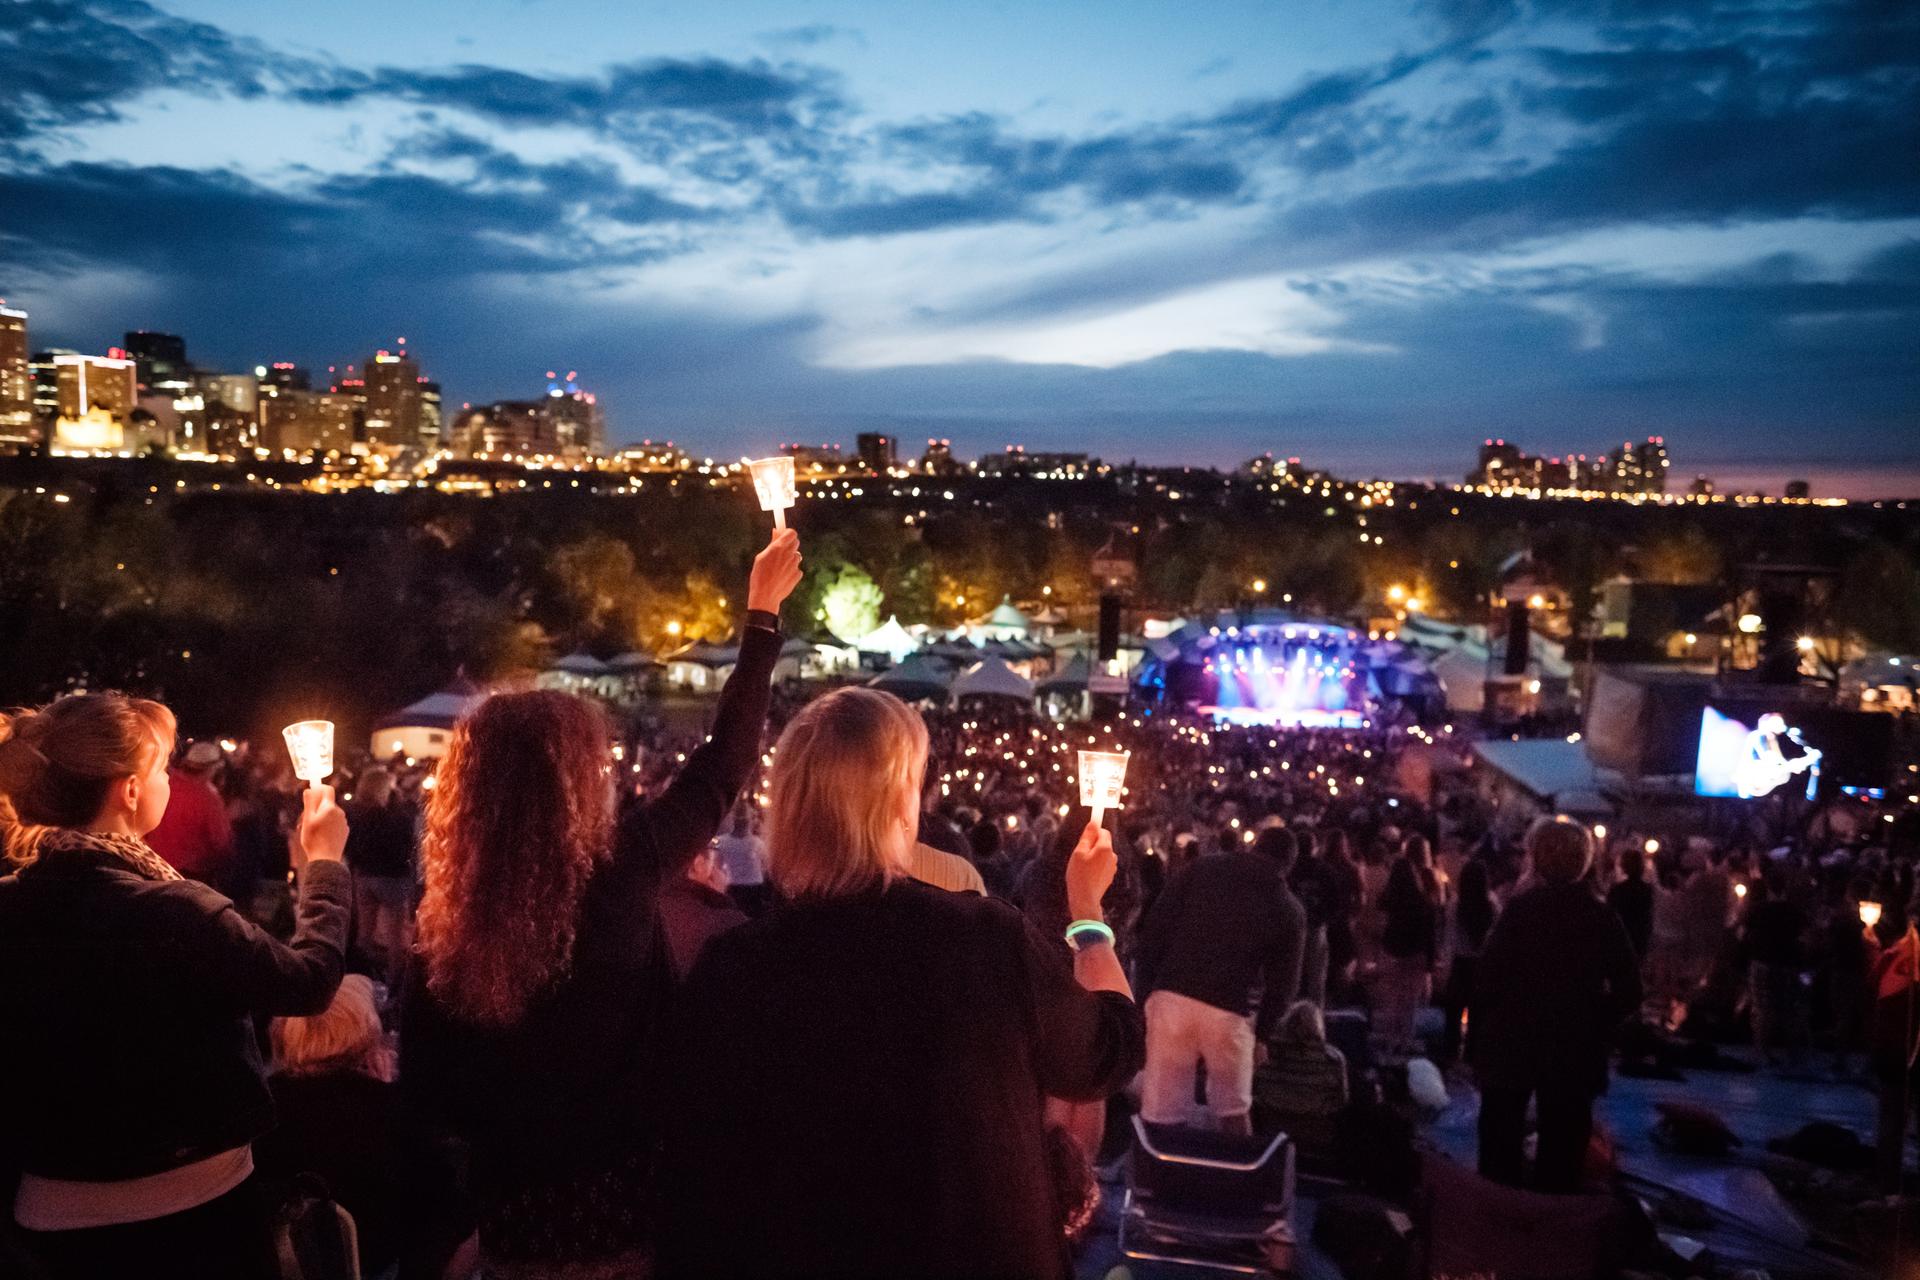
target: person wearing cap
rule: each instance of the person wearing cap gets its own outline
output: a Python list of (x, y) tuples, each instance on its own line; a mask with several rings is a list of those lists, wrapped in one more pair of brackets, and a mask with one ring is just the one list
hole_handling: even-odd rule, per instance
[(197, 880), (226, 893), (234, 870), (234, 842), (223, 799), (210, 779), (225, 757), (216, 742), (198, 741), (188, 746), (175, 765), (168, 770), (172, 794), (160, 823), (147, 837), (148, 845), (186, 878)]

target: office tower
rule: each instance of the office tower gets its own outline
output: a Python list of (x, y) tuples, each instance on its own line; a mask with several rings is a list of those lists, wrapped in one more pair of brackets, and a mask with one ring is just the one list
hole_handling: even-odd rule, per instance
[(964, 468), (953, 456), (950, 441), (946, 439), (929, 439), (918, 468), (922, 473), (935, 476), (951, 476), (959, 474)]
[(605, 438), (604, 416), (595, 395), (580, 388), (577, 371), (569, 371), (563, 380), (551, 369), (547, 374), (548, 381), (546, 402), (542, 412), (548, 420), (546, 434), (551, 438), (553, 450), (562, 456), (577, 460), (604, 454)]
[(403, 348), (395, 352), (379, 350), (364, 368), (365, 413), (365, 438), (370, 447), (417, 448), (421, 441), (421, 382), (419, 366)]
[(443, 447), (444, 426), (441, 384), (422, 377), (419, 383), (420, 405), (420, 442), (422, 449), (430, 453)]
[(137, 381), (141, 387), (158, 388), (166, 384), (187, 383), (193, 371), (188, 359), (183, 338), (177, 335), (152, 331), (130, 331), (125, 334), (125, 351), (135, 363)]
[(57, 410), (59, 418), (79, 420), (97, 408), (124, 425), (137, 403), (135, 363), (131, 359), (71, 354), (53, 356), (58, 395)]
[(859, 433), (856, 438), (856, 449), (860, 464), (863, 469), (876, 475), (887, 475), (896, 464), (897, 441), (894, 437), (880, 433)]
[(28, 345), (26, 311), (0, 306), (0, 442), (30, 443), (36, 440), (34, 405), (34, 380)]

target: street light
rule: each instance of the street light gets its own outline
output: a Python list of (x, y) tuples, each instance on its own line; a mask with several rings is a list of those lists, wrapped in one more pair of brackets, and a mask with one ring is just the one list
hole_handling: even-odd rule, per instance
[(1812, 636), (1803, 635), (1797, 638), (1796, 645), (1800, 652), (1805, 653), (1813, 651), (1816, 642)]
[(1267, 581), (1263, 578), (1256, 578), (1251, 585), (1253, 591), (1257, 594), (1263, 594), (1267, 591), (1268, 587)]
[(1737, 625), (1740, 632), (1751, 635), (1759, 633), (1762, 629), (1763, 623), (1761, 616), (1755, 613), (1744, 613), (1738, 618)]
[(1397, 602), (1404, 600), (1407, 594), (1407, 590), (1403, 585), (1395, 584), (1388, 587), (1387, 597), (1390, 601)]

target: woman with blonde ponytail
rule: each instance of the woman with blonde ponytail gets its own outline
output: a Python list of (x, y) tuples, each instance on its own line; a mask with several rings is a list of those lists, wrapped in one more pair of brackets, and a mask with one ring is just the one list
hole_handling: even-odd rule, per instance
[(0, 1020), (8, 1041), (0, 1062), (0, 1152), (21, 1175), (9, 1210), (27, 1250), (53, 1280), (108, 1276), (242, 1278), (276, 1275), (250, 1145), (274, 1119), (253, 1023), (255, 1015), (311, 1015), (326, 1008), (341, 980), (351, 882), (340, 860), (347, 826), (329, 787), (307, 791), (299, 843), (304, 855), (296, 933), (283, 945), (248, 922), (227, 898), (173, 870), (144, 841), (166, 810), (175, 717), (157, 702), (105, 693), (70, 695), (36, 711), (0, 715), (0, 835), (16, 873), (0, 879)]

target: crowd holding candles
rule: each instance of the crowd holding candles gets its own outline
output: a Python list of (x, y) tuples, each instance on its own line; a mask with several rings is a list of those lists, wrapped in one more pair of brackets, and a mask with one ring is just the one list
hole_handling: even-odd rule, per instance
[[(1453, 725), (1274, 728), (1135, 709), (1083, 724), (1036, 719), (1028, 709), (916, 709), (858, 684), (823, 693), (773, 687), (782, 603), (801, 577), (790, 457), (751, 463), (757, 495), (777, 526), (750, 579), (738, 663), (699, 741), (549, 689), (495, 693), (462, 718), (442, 761), (341, 759), (324, 718), (287, 725), (284, 755), (232, 740), (182, 744), (164, 706), (114, 694), (80, 694), (0, 721), (0, 806), (12, 875), (0, 880), (0, 1020), (14, 1038), (0, 1065), (0, 1174), (13, 1197), (0, 1258), (49, 1275), (271, 1276), (278, 1211), (314, 1167), (357, 1221), (366, 1275), (558, 1278), (710, 1274), (1069, 1275), (1114, 1111), (1244, 1133), (1283, 1123), (1306, 1143), (1358, 1107), (1387, 1105), (1395, 1069), (1422, 1057), (1482, 1087), (1481, 1171), (1498, 1181), (1571, 1192), (1621, 1023), (1651, 1038), (1748, 1026), (1761, 1057), (1879, 1073), (1890, 1175), (1903, 1155), (1906, 1040), (1887, 1040), (1879, 1006), (1920, 977), (1912, 911), (1918, 834), (1853, 797), (1730, 838), (1502, 812), (1462, 772), (1405, 767), (1410, 749), (1460, 754)], [(1530, 1096), (1541, 1118), (1532, 1171), (1520, 1146)], [(206, 820), (170, 831), (194, 803)]]

